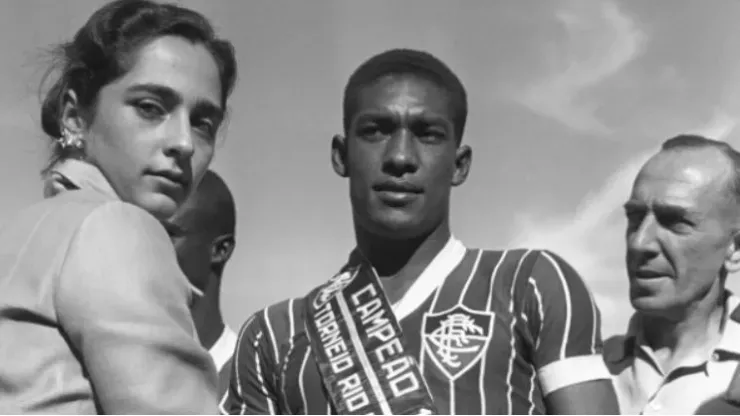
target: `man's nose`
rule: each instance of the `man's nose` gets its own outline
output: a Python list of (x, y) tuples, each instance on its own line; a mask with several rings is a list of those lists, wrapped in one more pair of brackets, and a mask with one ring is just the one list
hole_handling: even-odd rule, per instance
[(631, 233), (628, 238), (627, 245), (628, 250), (645, 255), (655, 254), (659, 251), (659, 247), (657, 239), (657, 235), (658, 225), (655, 219), (652, 215), (646, 215), (643, 219), (638, 228)]
[(384, 160), (384, 171), (394, 176), (402, 176), (408, 173), (415, 173), (418, 169), (418, 151), (416, 141), (412, 133), (403, 128), (391, 137), (386, 148)]

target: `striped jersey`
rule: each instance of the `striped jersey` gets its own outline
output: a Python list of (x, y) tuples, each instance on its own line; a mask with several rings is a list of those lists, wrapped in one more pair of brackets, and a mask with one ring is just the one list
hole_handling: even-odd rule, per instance
[[(561, 258), (549, 251), (523, 249), (496, 251), (465, 248), (458, 240), (451, 238), (393, 309), (402, 329), (409, 353), (415, 357), (440, 414), (546, 414), (544, 397), (551, 392), (578, 383), (610, 377), (601, 356), (600, 315), (589, 291), (578, 273)], [(225, 414), (335, 414), (327, 396), (305, 330), (305, 298), (295, 298), (268, 307), (252, 315), (241, 328), (232, 365), (230, 385), (220, 402), (220, 411)]]

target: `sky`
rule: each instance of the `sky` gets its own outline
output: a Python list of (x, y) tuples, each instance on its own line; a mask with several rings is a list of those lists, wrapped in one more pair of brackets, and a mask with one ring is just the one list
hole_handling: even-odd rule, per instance
[[(354, 245), (347, 182), (332, 172), (328, 155), (331, 135), (341, 131), (341, 95), (349, 74), (365, 59), (388, 48), (409, 47), (427, 50), (445, 61), (460, 77), (468, 90), (469, 114), (464, 140), (473, 147), (473, 167), (467, 183), (453, 191), (452, 232), (469, 247), (506, 248), (529, 246), (553, 250), (573, 264), (591, 288), (602, 314), (604, 337), (624, 330), (630, 314), (624, 260), (624, 220), (621, 209), (638, 168), (663, 140), (682, 132), (702, 133), (740, 145), (740, 129), (735, 129), (740, 113), (740, 25), (740, 2), (729, 0), (702, 2), (686, 0), (623, 1), (611, 0), (496, 0), (377, 0), (373, 2), (261, 0), (181, 0), (182, 4), (203, 12), (236, 47), (240, 78), (230, 104), (230, 116), (213, 165), (232, 189), (237, 205), (237, 247), (224, 275), (222, 306), (227, 323), (237, 329), (252, 312), (283, 299), (304, 294), (339, 270)], [(41, 198), (39, 172), (47, 158), (48, 140), (40, 131), (38, 85), (46, 67), (43, 53), (50, 45), (69, 39), (104, 0), (6, 0), (0, 3), (0, 127), (3, 149), (0, 155), (0, 188), (4, 195), (0, 219)], [(740, 288), (736, 275), (730, 277), (730, 287)]]

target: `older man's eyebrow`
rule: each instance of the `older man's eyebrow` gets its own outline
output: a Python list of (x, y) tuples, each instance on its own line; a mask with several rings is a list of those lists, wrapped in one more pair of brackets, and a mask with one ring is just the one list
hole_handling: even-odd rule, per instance
[(632, 200), (629, 200), (623, 204), (623, 207), (625, 211), (629, 212), (646, 210), (647, 209), (647, 205), (641, 202), (636, 201)]

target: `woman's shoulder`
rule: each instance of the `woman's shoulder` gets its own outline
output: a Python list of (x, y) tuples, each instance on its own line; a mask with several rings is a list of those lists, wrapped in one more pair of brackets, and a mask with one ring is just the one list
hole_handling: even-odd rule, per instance
[(173, 245), (163, 225), (151, 214), (135, 205), (117, 200), (109, 200), (86, 207), (87, 212), (70, 237), (65, 263), (79, 263), (82, 269), (90, 271), (98, 267), (107, 270), (118, 267), (126, 269), (135, 265), (140, 269), (147, 267), (160, 267), (159, 262), (177, 263)]
[(121, 239), (130, 238), (140, 238), (144, 237), (170, 240), (162, 224), (152, 215), (138, 206), (119, 200), (100, 200), (93, 197), (89, 200), (84, 200), (80, 204), (85, 206), (85, 215), (79, 226), (89, 232), (104, 237)]
[(54, 230), (55, 233), (73, 235), (84, 234), (101, 238), (141, 238), (143, 237), (170, 240), (164, 228), (156, 218), (138, 206), (105, 196), (97, 192), (81, 190), (62, 193), (52, 198), (47, 199), (24, 210), (20, 216), (21, 221), (29, 224), (34, 223), (37, 229)]
[(83, 191), (75, 191), (36, 203), (5, 219), (0, 228), (0, 251), (17, 253), (5, 259), (12, 262), (6, 264), (1, 261), (0, 267), (18, 265), (15, 269), (26, 274), (44, 274), (50, 263), (60, 266), (73, 258), (80, 261), (84, 269), (94, 263), (130, 266), (137, 257), (148, 256), (174, 256), (172, 245), (164, 228), (152, 215), (134, 205), (115, 200), (82, 195)]
[(111, 200), (103, 198), (93, 192), (75, 191), (73, 192), (65, 192), (51, 198), (46, 198), (25, 207), (13, 214), (3, 219), (1, 228), (4, 235), (16, 230), (29, 236), (40, 233), (45, 234), (52, 233), (58, 236), (74, 233), (85, 220), (89, 216), (98, 209), (111, 202)]

